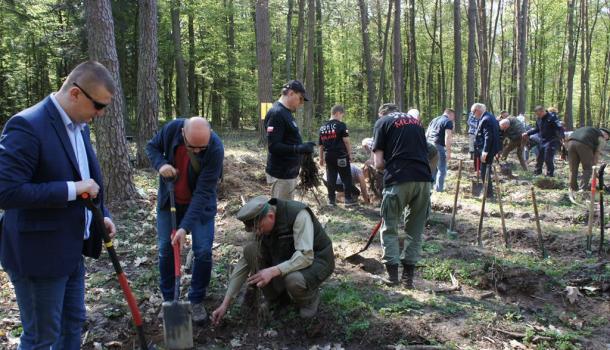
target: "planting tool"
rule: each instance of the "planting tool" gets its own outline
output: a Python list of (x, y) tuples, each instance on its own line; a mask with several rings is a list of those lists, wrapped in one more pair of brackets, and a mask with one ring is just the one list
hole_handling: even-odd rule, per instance
[(129, 283), (119, 261), (111, 239), (105, 226), (103, 213), (100, 207), (96, 204), (88, 193), (83, 193), (79, 196), (83, 201), (85, 205), (92, 213), (92, 223), (97, 231), (102, 233), (103, 241), (114, 268), (121, 288), (131, 313), (140, 344), (140, 349), (143, 350), (154, 349), (155, 347), (147, 343), (144, 333), (142, 317), (134, 296), (129, 285)]
[(501, 226), (503, 237), (505, 242), (505, 246), (508, 250), (509, 249), (511, 248), (510, 243), (510, 241), (507, 230), (506, 231), (505, 217), (503, 209), (502, 193), (502, 189), (498, 174), (494, 165), (494, 176), (496, 185), (496, 189), (498, 193), (498, 201), (500, 213), (501, 221)]
[(482, 188), (480, 172), (481, 168), (481, 161), (480, 156), (476, 155), (475, 156), (474, 160), (475, 166), (476, 176), (476, 180), (471, 180), (471, 195), (474, 197), (478, 197), (481, 193)]
[(600, 167), (598, 176), (600, 201), (600, 240), (598, 252), (599, 256), (601, 257), (603, 253), (604, 240), (605, 236), (605, 228), (604, 205), (603, 196), (605, 191), (604, 174), (606, 165), (604, 162)]
[(367, 242), (363, 248), (357, 252), (346, 257), (345, 256), (345, 260), (349, 260), (352, 259), (369, 248), (377, 233), (378, 232), (383, 221), (381, 218), (372, 230), (367, 241)]
[(534, 186), (531, 186), (531, 192), (534, 211), (537, 231), (539, 247), (540, 249), (542, 258), (544, 259), (548, 257), (546, 250), (544, 246), (543, 238), (540, 224), (539, 217), (538, 208), (536, 199), (535, 190)]
[(460, 187), (461, 176), (462, 170), (463, 160), (459, 160), (458, 173), (456, 189), (451, 219), (449, 226), (447, 230), (447, 234), (449, 238), (453, 239), (457, 238), (457, 232), (454, 230), (455, 226), (455, 221), (457, 210), (457, 205)]
[(491, 164), (488, 164), (485, 179), (483, 179), (483, 198), (482, 198), (480, 214), (478, 227), (477, 234), (477, 242), (479, 246), (483, 246), (481, 235), (482, 233), (482, 227), (485, 210), (485, 206), (488, 193), (488, 184), (491, 179)]
[(592, 251), (592, 235), (594, 216), (595, 193), (597, 188), (597, 176), (594, 175), (597, 174), (597, 168), (595, 165), (593, 168), (593, 176), (591, 180), (591, 197), (590, 201), (589, 206), (588, 228), (586, 242), (586, 249), (587, 255), (590, 255)]
[[(174, 301), (166, 301), (162, 303), (163, 317), (163, 324), (165, 344), (168, 349), (193, 349), (192, 309), (190, 301), (180, 301), (181, 264), (180, 247), (179, 241), (177, 244), (172, 244), (174, 259), (175, 276)], [(171, 238), (173, 239), (177, 230), (176, 209), (174, 187), (175, 178), (164, 180), (168, 189), (170, 200), (170, 208), (172, 229)]]

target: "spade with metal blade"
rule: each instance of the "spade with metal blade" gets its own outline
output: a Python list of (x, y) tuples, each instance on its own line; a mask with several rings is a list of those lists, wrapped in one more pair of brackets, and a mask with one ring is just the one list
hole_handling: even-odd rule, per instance
[[(162, 305), (163, 315), (163, 324), (165, 344), (168, 349), (189, 349), (193, 348), (192, 309), (190, 301), (180, 301), (181, 264), (180, 245), (178, 241), (176, 244), (172, 244), (173, 248), (175, 275), (174, 301), (164, 301)], [(168, 189), (170, 200), (170, 208), (172, 228), (171, 238), (173, 239), (177, 230), (176, 210), (174, 184), (174, 179), (164, 179)]]
[(380, 228), (381, 225), (384, 219), (380, 219), (371, 232), (367, 241), (367, 242), (363, 248), (355, 253), (352, 254), (344, 258), (347, 260), (353, 259), (361, 253), (368, 249), (375, 237)]

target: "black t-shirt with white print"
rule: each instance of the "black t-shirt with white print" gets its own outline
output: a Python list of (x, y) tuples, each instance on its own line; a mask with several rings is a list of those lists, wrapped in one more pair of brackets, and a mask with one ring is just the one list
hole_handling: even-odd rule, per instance
[(323, 145), (324, 151), (340, 158), (347, 157), (347, 149), (343, 140), (344, 137), (349, 137), (349, 133), (346, 124), (338, 120), (332, 119), (319, 128), (319, 145)]

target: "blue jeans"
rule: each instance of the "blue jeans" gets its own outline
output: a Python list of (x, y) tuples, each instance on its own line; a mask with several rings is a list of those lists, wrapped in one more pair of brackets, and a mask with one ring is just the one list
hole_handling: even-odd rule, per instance
[[(194, 259), (192, 273), (192, 278), (188, 298), (191, 303), (198, 303), (202, 302), (206, 295), (206, 291), (210, 281), (212, 266), (212, 245), (214, 237), (214, 219), (204, 222), (198, 222), (191, 233), (192, 237), (192, 246)], [(170, 212), (169, 210), (157, 209), (157, 222), (160, 280), (160, 287), (164, 301), (169, 301), (174, 300), (175, 274), (173, 256), (173, 249), (171, 243), (171, 233), (172, 229)], [(178, 205), (176, 213), (178, 227), (186, 211), (187, 206)]]
[(435, 180), (435, 192), (444, 192), (444, 185), (445, 179), (447, 172), (447, 164), (446, 151), (445, 146), (440, 146), (442, 145), (434, 144), (437, 150), (439, 155), (439, 160), (437, 170), (433, 175), (433, 177)]
[(551, 142), (542, 143), (539, 147), (540, 149), (538, 154), (536, 160), (535, 174), (542, 174), (543, 163), (546, 164), (547, 176), (552, 178), (554, 175), (554, 157), (556, 152), (559, 148), (560, 144), (558, 141), (549, 141)]
[(56, 278), (34, 277), (27, 277), (10, 271), (6, 271), (14, 287), (19, 308), (23, 331), (20, 340), (19, 350), (50, 349), (57, 350), (61, 349), (70, 350), (80, 350), (81, 334), (86, 317), (84, 296), (85, 288), (84, 284), (85, 270), (83, 259), (70, 275)]

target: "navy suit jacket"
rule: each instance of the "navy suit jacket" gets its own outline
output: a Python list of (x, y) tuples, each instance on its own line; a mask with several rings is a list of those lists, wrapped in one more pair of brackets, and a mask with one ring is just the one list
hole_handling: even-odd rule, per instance
[(487, 152), (488, 155), (486, 163), (491, 163), (495, 155), (500, 152), (501, 148), (499, 123), (495, 117), (489, 112), (485, 112), (479, 121), (477, 130), (475, 134), (476, 135), (475, 144), (476, 150), (480, 153)]
[[(0, 138), (0, 206), (5, 212), (0, 241), (0, 261), (4, 269), (32, 277), (56, 277), (65, 276), (73, 272), (82, 258), (82, 254), (96, 258), (101, 254), (101, 233), (94, 230), (95, 225), (91, 225), (90, 238), (84, 241), (85, 222), (84, 205), (80, 200), (68, 201), (68, 189), (66, 181), (81, 181), (76, 158), (64, 124), (58, 111), (49, 96), (37, 104), (15, 115), (7, 122)], [(102, 179), (100, 167), (90, 142), (89, 129), (87, 126), (82, 133), (87, 155), (91, 177), (102, 187)], [(105, 215), (109, 215), (103, 205), (103, 192), (101, 189), (98, 197)]]

